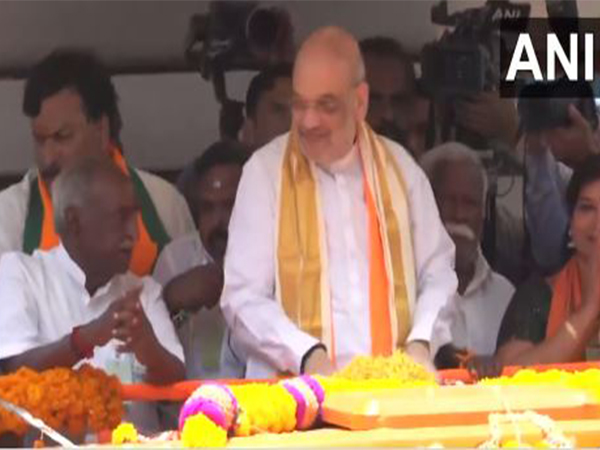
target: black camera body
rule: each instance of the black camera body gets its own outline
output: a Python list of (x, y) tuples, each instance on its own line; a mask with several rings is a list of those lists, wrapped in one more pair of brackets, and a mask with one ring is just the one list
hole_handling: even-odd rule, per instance
[(555, 81), (532, 83), (522, 88), (518, 102), (519, 119), (521, 128), (524, 132), (536, 132), (568, 126), (570, 122), (568, 108), (572, 103), (587, 121), (594, 130), (598, 125), (598, 117), (593, 90), (590, 84), (584, 81), (573, 82), (563, 78)]
[(469, 96), (490, 89), (497, 84), (500, 77), (500, 43), (499, 30), (501, 20), (505, 18), (518, 19), (528, 19), (532, 7), (528, 4), (516, 4), (506, 0), (488, 0), (484, 7), (468, 9), (462, 12), (449, 15), (447, 1), (443, 0), (431, 10), (431, 19), (433, 23), (450, 27), (438, 41), (424, 46), (421, 57), (422, 67), (422, 80), (426, 91), (435, 98), (448, 98)]
[(493, 80), (490, 71), (491, 60), (490, 55), (483, 46), (472, 43), (458, 42), (440, 42), (424, 46), (422, 54), (422, 82), (425, 90), (435, 98), (448, 98), (466, 96), (486, 90), (486, 87), (490, 86)]

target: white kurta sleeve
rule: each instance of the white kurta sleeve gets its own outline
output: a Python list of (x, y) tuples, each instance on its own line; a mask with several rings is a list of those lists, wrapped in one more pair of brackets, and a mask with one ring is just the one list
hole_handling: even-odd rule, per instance
[(30, 282), (27, 278), (26, 269), (19, 254), (14, 253), (7, 253), (0, 258), (0, 360), (18, 355), (41, 345), (38, 328), (39, 318), (39, 311), (34, 297), (30, 287)]
[(152, 276), (157, 282), (163, 286), (165, 286), (180, 273), (177, 270), (177, 261), (173, 245), (176, 241), (172, 241), (164, 247), (157, 259)]
[(413, 317), (413, 327), (406, 342), (417, 340), (430, 342), (432, 338), (433, 326), (440, 311), (452, 297), (456, 291), (457, 285), (457, 279), (454, 269), (455, 248), (442, 223), (430, 184), (422, 170), (411, 160), (409, 188), (409, 196), (411, 220), (417, 277), (417, 300)]
[(458, 314), (456, 302), (460, 300), (454, 295), (443, 308), (441, 308), (433, 327), (432, 337), (430, 343), (430, 352), (433, 359), (441, 347), (453, 343), (452, 326)]
[(184, 197), (177, 191), (175, 187), (163, 179), (147, 172), (136, 170), (139, 176), (147, 190), (158, 213), (160, 219), (169, 237), (173, 240), (179, 237), (195, 231), (195, 225)]
[(27, 175), (24, 179), (0, 192), (0, 216), (2, 219), (0, 222), (0, 256), (7, 252), (16, 251), (21, 251), (23, 247), (23, 235), (28, 207), (30, 190), (29, 185), (31, 183), (30, 179)]
[(145, 313), (152, 327), (156, 337), (161, 346), (173, 355), (183, 362), (185, 362), (183, 349), (175, 330), (174, 326), (161, 295), (162, 290), (160, 285), (150, 277), (143, 277), (143, 288), (141, 296), (142, 305)]
[(229, 236), (225, 267), (225, 285), (221, 300), (221, 307), (236, 344), (249, 359), (256, 358), (265, 361), (277, 370), (299, 373), (302, 358), (307, 351), (318, 342), (315, 338), (300, 330), (286, 315), (281, 305), (275, 298), (275, 244), (277, 196), (275, 191), (277, 182), (273, 179), (277, 174), (269, 172), (261, 158), (268, 155), (257, 154), (246, 164), (238, 189), (237, 196), (229, 227)]

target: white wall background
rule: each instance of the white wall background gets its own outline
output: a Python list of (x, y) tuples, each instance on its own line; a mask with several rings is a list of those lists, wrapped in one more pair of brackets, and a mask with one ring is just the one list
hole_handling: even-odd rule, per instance
[[(207, 1), (152, 1), (144, 0), (112, 1), (86, 0), (74, 1), (40, 0), (36, 1), (0, 0), (0, 69), (27, 67), (58, 46), (81, 46), (94, 48), (108, 64), (147, 63), (183, 65), (182, 48), (189, 18), (194, 13), (207, 11)], [(137, 166), (154, 169), (170, 169), (179, 168), (217, 138), (218, 112), (211, 85), (192, 72), (171, 74), (115, 76), (114, 80), (121, 99), (120, 106), (124, 122), (123, 139), (129, 159)], [(416, 53), (424, 43), (433, 39), (440, 32), (437, 27), (430, 24), (429, 11), (435, 0), (357, 1), (296, 1), (264, 2), (285, 7), (290, 12), (296, 31), (296, 41), (300, 41), (312, 30), (322, 25), (335, 24), (347, 27), (359, 38), (374, 35), (388, 35), (396, 37), (410, 50)], [(23, 84), (22, 80), (0, 79), (0, 173), (23, 171), (32, 164), (32, 144), (27, 119), (21, 115), (21, 100)], [(243, 98), (248, 79), (247, 75), (234, 77), (229, 87), (234, 97)], [(578, 0), (583, 15), (599, 15), (600, 0)], [(484, 4), (485, 0), (451, 0), (451, 9)], [(534, 0), (535, 15), (543, 15), (543, 0)]]
[[(0, 69), (28, 67), (56, 47), (63, 46), (91, 47), (109, 64), (138, 63), (183, 64), (182, 48), (189, 18), (194, 13), (207, 11), (207, 2), (195, 1), (12, 1), (2, 0), (0, 4)], [(140, 167), (156, 169), (177, 169), (218, 138), (218, 108), (210, 84), (194, 73), (171, 73), (173, 74), (115, 76), (114, 80), (120, 97), (120, 107), (124, 122), (123, 141), (130, 161)], [(283, 6), (290, 12), (295, 28), (296, 41), (300, 41), (314, 28), (327, 24), (338, 24), (349, 28), (360, 37), (376, 34), (396, 35), (410, 49), (417, 49), (434, 35), (436, 28), (427, 24), (431, 0), (407, 1), (338, 1), (322, 2), (312, 1), (266, 2)], [(0, 79), (0, 173), (23, 171), (32, 164), (32, 145), (28, 121), (21, 113), (22, 80)], [(228, 87), (234, 97), (243, 98), (249, 77), (232, 76)]]

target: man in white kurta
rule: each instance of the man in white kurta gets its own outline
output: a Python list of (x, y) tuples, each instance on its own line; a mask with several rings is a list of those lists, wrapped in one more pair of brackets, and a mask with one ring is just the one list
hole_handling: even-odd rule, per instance
[[(37, 251), (31, 256), (16, 252), (7, 253), (0, 260), (0, 299), (3, 305), (0, 317), (0, 361), (43, 345), (54, 342), (71, 333), (74, 327), (88, 323), (100, 317), (114, 301), (133, 289), (140, 288), (140, 302), (158, 340), (164, 348), (183, 363), (184, 359), (182, 347), (177, 337), (161, 295), (161, 286), (150, 277), (138, 278), (130, 273), (116, 276), (92, 295), (85, 289), (86, 275), (68, 254), (62, 244), (50, 251)], [(113, 339), (105, 345), (95, 349), (91, 358), (82, 360), (118, 376), (123, 383), (143, 382), (146, 368), (128, 354), (117, 354), (118, 340)]]
[[(329, 27), (315, 32), (303, 45), (295, 65), (293, 118), (302, 151), (311, 162), (319, 194), (317, 201), (323, 218), (329, 292), (332, 325), (335, 334), (330, 345), (335, 348), (335, 368), (331, 348), (320, 354), (318, 364), (311, 365), (311, 357), (321, 345), (319, 339), (301, 329), (286, 314), (276, 293), (277, 249), (277, 221), (282, 163), (290, 135), (282, 135), (257, 152), (245, 166), (230, 224), (230, 233), (225, 266), (225, 287), (220, 304), (233, 336), (233, 344), (247, 356), (247, 378), (272, 376), (278, 372), (299, 373), (303, 371), (325, 373), (344, 366), (356, 355), (371, 353), (371, 331), (369, 300), (369, 251), (363, 170), (355, 138), (359, 125), (366, 113), (368, 88), (364, 82), (364, 68), (354, 39), (341, 29)], [(412, 325), (405, 343), (407, 350), (422, 363), (429, 364), (428, 344), (431, 340), (433, 324), (440, 310), (456, 290), (456, 277), (453, 270), (454, 247), (442, 225), (428, 180), (404, 148), (384, 138), (384, 144), (393, 156), (404, 180), (410, 220), (410, 233), (401, 239), (410, 239), (414, 250), (415, 292), (416, 302), (410, 313)], [(357, 77), (358, 83), (352, 82), (348, 97), (339, 94), (340, 84), (348, 80), (348, 69)], [(345, 53), (349, 56), (347, 60), (338, 56)]]
[(514, 287), (506, 278), (492, 270), (482, 253), (480, 245), (484, 224), (487, 189), (487, 174), (478, 154), (463, 144), (456, 142), (448, 142), (426, 153), (420, 162), (431, 182), (442, 220), (456, 247), (456, 270), (459, 283), (457, 292), (439, 315), (433, 332), (432, 353), (436, 355), (435, 361), (439, 368), (449, 368), (464, 364), (485, 376), (489, 370), (495, 370), (491, 355), (495, 354), (497, 337), (502, 319), (514, 292)]
[[(506, 278), (492, 270), (482, 254), (478, 252), (475, 270), (473, 277), (462, 295), (457, 293), (440, 313), (434, 329), (434, 342), (432, 347), (437, 349), (449, 343), (460, 349), (467, 349), (475, 355), (493, 355), (496, 350), (497, 337), (502, 319), (515, 291), (514, 287)], [(450, 324), (449, 328), (446, 324)]]
[[(161, 286), (149, 277), (137, 277), (127, 270), (136, 238), (136, 217), (139, 212), (131, 180), (108, 159), (84, 158), (63, 171), (53, 186), (53, 199), (56, 205), (56, 226), (61, 238), (59, 245), (48, 251), (36, 250), (32, 256), (17, 252), (5, 253), (0, 260), (0, 302), (2, 306), (0, 317), (0, 365), (9, 372), (27, 366), (39, 371), (55, 367), (73, 367), (88, 362), (118, 376), (123, 383), (140, 382), (168, 384), (184, 378), (184, 358), (182, 349), (161, 296)], [(145, 431), (158, 431), (157, 414), (150, 403), (131, 411), (131, 416)]]
[(227, 229), (243, 166), (247, 159), (246, 149), (236, 142), (222, 141), (211, 145), (193, 162), (185, 190), (187, 199), (195, 218), (198, 230), (174, 240), (165, 247), (158, 259), (153, 274), (154, 279), (164, 286), (163, 296), (168, 308), (176, 318), (177, 331), (185, 351), (187, 378), (194, 379), (243, 378), (245, 368), (231, 351), (227, 343), (227, 329), (218, 302), (223, 286), (223, 263), (227, 241)]
[(172, 185), (154, 175), (128, 166), (124, 159), (119, 136), (121, 124), (115, 88), (106, 70), (93, 55), (85, 52), (60, 50), (54, 52), (42, 60), (33, 68), (25, 86), (23, 112), (30, 118), (36, 167), (29, 170), (21, 181), (0, 192), (0, 255), (9, 251), (24, 251), (30, 255), (37, 248), (50, 249), (59, 243), (52, 222), (52, 203), (49, 193), (53, 181), (63, 169), (77, 158), (92, 155), (109, 155), (134, 182), (137, 199), (141, 207), (140, 241), (134, 250), (131, 267), (139, 276), (149, 274), (162, 247), (171, 240), (194, 230), (194, 224), (185, 201)]

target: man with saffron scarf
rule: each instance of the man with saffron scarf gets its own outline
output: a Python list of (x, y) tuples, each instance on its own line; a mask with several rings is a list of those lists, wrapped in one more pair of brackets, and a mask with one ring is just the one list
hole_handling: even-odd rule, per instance
[(433, 324), (439, 312), (456, 290), (457, 282), (453, 269), (454, 247), (441, 223), (428, 179), (401, 146), (374, 133), (364, 121), (368, 105), (368, 86), (364, 80), (364, 67), (357, 43), (349, 33), (336, 27), (328, 27), (315, 31), (302, 45), (295, 63), (293, 78), (293, 119), (291, 132), (276, 139), (257, 152), (245, 166), (232, 215), (225, 267), (225, 284), (221, 305), (232, 334), (233, 351), (246, 356), (248, 377), (268, 377), (278, 373), (328, 373), (345, 365), (357, 354), (388, 355), (401, 346), (418, 361), (432, 368), (429, 350)]
[(184, 199), (175, 189), (162, 179), (129, 166), (123, 156), (119, 137), (121, 122), (115, 89), (106, 71), (93, 55), (83, 52), (60, 50), (51, 54), (34, 67), (25, 85), (23, 112), (30, 118), (35, 145), (36, 170), (29, 171), (23, 180), (0, 193), (0, 254), (10, 251), (23, 251), (30, 254), (37, 249), (48, 250), (57, 246), (60, 241), (54, 227), (52, 202), (49, 194), (52, 183), (65, 166), (81, 156), (108, 156), (131, 179), (141, 211), (137, 218), (138, 234), (129, 268), (138, 275), (149, 274), (161, 249), (173, 238), (194, 231), (194, 224)]

